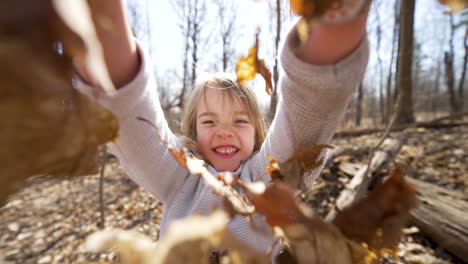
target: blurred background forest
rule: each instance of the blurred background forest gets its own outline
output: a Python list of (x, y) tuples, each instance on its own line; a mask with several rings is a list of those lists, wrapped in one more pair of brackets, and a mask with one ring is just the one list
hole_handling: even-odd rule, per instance
[[(447, 7), (434, 0), (404, 1), (384, 0), (374, 0), (367, 25), (371, 47), (371, 56), (366, 75), (348, 110), (344, 127), (380, 127), (388, 123), (395, 106), (398, 91), (403, 91), (402, 110), (398, 118), (399, 123), (429, 120), (452, 113), (466, 112), (466, 78), (468, 51), (468, 12), (449, 13)], [(245, 54), (254, 40), (255, 25), (262, 27), (260, 56), (265, 59), (273, 74), (275, 89), (278, 83), (279, 66), (276, 58), (288, 30), (298, 19), (290, 10), (288, 1), (176, 0), (168, 4), (163, 1), (149, 2), (130, 0), (128, 6), (134, 33), (153, 57), (161, 101), (171, 120), (176, 121), (184, 100), (197, 76), (207, 72), (224, 71), (233, 71), (238, 57)], [(277, 99), (275, 95), (269, 97), (263, 90), (263, 81), (258, 78), (253, 82), (270, 121), (273, 116)], [(162, 21), (173, 21), (176, 26), (160, 25)]]

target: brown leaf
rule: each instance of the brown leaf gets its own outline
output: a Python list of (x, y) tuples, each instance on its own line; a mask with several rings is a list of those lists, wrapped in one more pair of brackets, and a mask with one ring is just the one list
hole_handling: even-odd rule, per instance
[[(5, 165), (0, 169), (0, 182), (2, 189), (0, 196), (1, 204), (9, 193), (13, 192), (16, 186), (30, 176), (45, 174), (61, 176), (90, 175), (98, 172), (98, 146), (116, 138), (118, 130), (118, 122), (112, 114), (76, 91), (72, 85), (73, 69), (71, 59), (58, 52), (55, 44), (61, 40), (50, 26), (53, 8), (48, 1), (18, 1), (8, 0), (1, 3), (0, 10), (9, 10), (9, 12), (0, 12), (0, 24), (7, 25), (8, 30), (0, 30), (0, 118), (2, 122), (2, 133), (0, 133), (0, 162)], [(52, 19), (55, 24), (61, 21)]]
[(263, 193), (253, 193), (251, 192), (241, 184), (249, 198), (255, 206), (256, 212), (265, 216), (267, 222), (271, 227), (276, 226), (283, 227), (294, 224), (300, 219), (304, 219), (304, 214), (300, 208), (291, 190), (284, 184), (278, 183), (279, 184), (274, 184), (266, 189)]
[(256, 36), (255, 44), (249, 50), (248, 57), (241, 56), (236, 64), (236, 68), (237, 80), (239, 84), (244, 85), (248, 81), (254, 79), (257, 73), (258, 73), (264, 78), (266, 86), (266, 92), (270, 95), (272, 91), (272, 75), (270, 71), (267, 67), (264, 60), (258, 58), (259, 40), (260, 29), (257, 29)]
[(415, 190), (404, 181), (404, 176), (403, 168), (397, 167), (383, 184), (377, 187), (373, 190), (364, 198), (342, 211), (333, 221), (348, 238), (368, 244), (370, 248), (377, 251), (384, 248), (394, 248), (399, 241), (402, 229), (407, 222), (409, 217), (409, 211), (416, 206), (416, 201)]
[(297, 201), (293, 192), (288, 186), (282, 183), (278, 183), (269, 187), (262, 193), (251, 193), (247, 188), (243, 188), (255, 206), (257, 212), (265, 216), (267, 222), (270, 226), (275, 227), (276, 237), (281, 238), (285, 242), (284, 246), (290, 251), (297, 263), (319, 263), (323, 264), (346, 263), (358, 263), (368, 256), (368, 251), (364, 248), (342, 235), (338, 228), (331, 224), (326, 223)]
[(273, 157), (269, 156), (270, 166), (265, 170), (270, 174), (272, 179), (274, 180), (278, 179), (284, 182), (291, 187), (295, 189), (301, 189), (305, 187), (303, 181), (303, 177), (306, 172), (310, 171), (319, 167), (323, 164), (324, 160), (323, 158), (319, 159), (321, 154), (323, 150), (328, 148), (331, 149), (335, 147), (329, 145), (323, 144), (321, 145), (311, 145), (311, 146), (302, 148), (296, 151), (291, 158), (286, 161), (282, 163), (276, 161)]

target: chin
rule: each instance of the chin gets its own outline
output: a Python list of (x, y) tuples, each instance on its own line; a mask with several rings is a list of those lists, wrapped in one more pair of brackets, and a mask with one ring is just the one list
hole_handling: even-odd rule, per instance
[(226, 171), (231, 172), (235, 171), (238, 167), (239, 166), (229, 165), (222, 165), (220, 166), (214, 166), (216, 170), (220, 172), (224, 172)]

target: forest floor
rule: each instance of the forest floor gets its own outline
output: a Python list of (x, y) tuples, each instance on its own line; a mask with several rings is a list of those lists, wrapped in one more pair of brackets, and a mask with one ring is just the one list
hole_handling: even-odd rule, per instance
[[(85, 252), (83, 245), (84, 239), (90, 234), (98, 230), (100, 221), (99, 200), (99, 175), (64, 179), (45, 177), (30, 179), (0, 210), (0, 263), (4, 264), (86, 263), (116, 263), (118, 256), (113, 252), (99, 254)], [(468, 198), (468, 126), (448, 129), (413, 129), (407, 142), (400, 152), (399, 157), (410, 161), (410, 168), (419, 179), (448, 189), (460, 191)], [(158, 235), (160, 219), (163, 208), (159, 202), (129, 180), (118, 163), (114, 161), (107, 167), (105, 181), (105, 227), (110, 228), (134, 229), (156, 240)], [(330, 162), (320, 179), (316, 181), (303, 198), (319, 215), (325, 215), (334, 203), (337, 196), (352, 176), (340, 171), (339, 163), (344, 161), (362, 165), (366, 164), (367, 152), (341, 156)], [(408, 226), (404, 231), (404, 236), (399, 245), (398, 259), (390, 258), (382, 260), (382, 263), (450, 263), (459, 264), (463, 262), (455, 258), (425, 236), (415, 226)], [(372, 134), (358, 137), (338, 139), (333, 142), (336, 146), (373, 147), (379, 140), (379, 134)], [(385, 169), (377, 173), (387, 173)]]

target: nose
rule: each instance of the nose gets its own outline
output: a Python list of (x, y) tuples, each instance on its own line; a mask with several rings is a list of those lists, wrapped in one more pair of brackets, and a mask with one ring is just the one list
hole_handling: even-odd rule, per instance
[(222, 127), (218, 128), (218, 129), (216, 133), (217, 136), (223, 138), (228, 138), (233, 136), (233, 133), (231, 129), (227, 127)]

